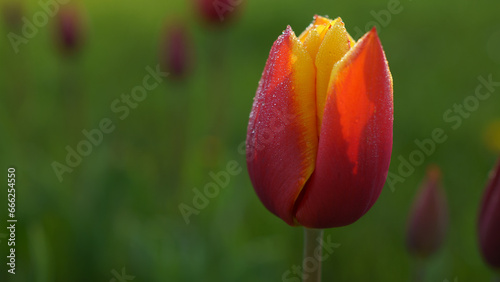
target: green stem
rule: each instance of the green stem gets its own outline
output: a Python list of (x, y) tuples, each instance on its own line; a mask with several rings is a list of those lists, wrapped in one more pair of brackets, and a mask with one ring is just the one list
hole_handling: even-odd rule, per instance
[(63, 58), (65, 59), (61, 64), (60, 88), (62, 105), (62, 109), (64, 110), (64, 117), (63, 134), (67, 134), (67, 141), (69, 144), (73, 144), (81, 139), (82, 135), (81, 131), (85, 129), (86, 117), (86, 103), (83, 86), (80, 82), (81, 75), (79, 72), (79, 65), (75, 58)]
[(421, 258), (415, 258), (413, 266), (412, 281), (417, 282), (419, 282), (424, 281), (425, 273), (425, 260)]
[(176, 133), (167, 137), (171, 140), (165, 140), (166, 144), (171, 144), (170, 149), (167, 145), (168, 154), (164, 160), (167, 169), (171, 172), (171, 176), (167, 184), (175, 187), (175, 191), (180, 191), (183, 174), (182, 173), (188, 138), (188, 130), (190, 121), (189, 102), (190, 94), (187, 87), (189, 81), (171, 81), (171, 93), (168, 93), (170, 108), (167, 118), (171, 124), (171, 131)]
[(224, 31), (217, 32), (212, 34), (210, 45), (209, 61), (210, 67), (209, 73), (210, 85), (209, 101), (211, 101), (211, 112), (210, 114), (213, 118), (210, 125), (210, 133), (222, 140), (226, 140), (226, 135), (228, 115), (228, 110), (231, 104), (232, 93), (230, 84), (233, 76), (227, 60), (229, 51), (228, 44), (228, 34)]
[(303, 269), (302, 277), (304, 282), (321, 282), (321, 262), (322, 252), (322, 248), (321, 244), (323, 236), (323, 229), (314, 229), (304, 228), (304, 254), (302, 263)]

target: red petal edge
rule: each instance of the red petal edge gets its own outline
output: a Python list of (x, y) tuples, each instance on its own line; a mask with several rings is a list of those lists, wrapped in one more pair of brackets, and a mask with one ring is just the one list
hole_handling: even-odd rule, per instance
[(313, 171), (317, 147), (316, 120), (314, 93), (314, 87), (303, 87), (310, 84), (314, 86), (315, 76), (313, 63), (306, 51), (297, 49), (299, 42), (289, 26), (286, 31), (277, 39), (272, 48), (257, 91), (250, 118), (247, 134), (247, 167), (254, 188), (262, 203), (272, 212), (290, 225), (294, 225), (293, 210), (294, 203)]

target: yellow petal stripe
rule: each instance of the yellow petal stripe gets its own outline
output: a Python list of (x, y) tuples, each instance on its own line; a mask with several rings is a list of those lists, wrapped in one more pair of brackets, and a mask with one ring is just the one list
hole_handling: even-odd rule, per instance
[(351, 43), (343, 22), (339, 17), (336, 20), (332, 21), (322, 41), (315, 59), (315, 64), (317, 72), (316, 77), (316, 97), (318, 121), (318, 132), (322, 122), (328, 86), (329, 86), (331, 73), (333, 66), (349, 51)]

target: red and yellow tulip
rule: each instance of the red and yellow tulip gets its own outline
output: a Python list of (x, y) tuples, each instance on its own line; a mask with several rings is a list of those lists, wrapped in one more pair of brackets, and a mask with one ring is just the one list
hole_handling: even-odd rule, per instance
[(324, 228), (344, 226), (355, 222), (369, 210), (378, 198), (387, 177), (392, 148), (393, 124), (393, 98), (392, 79), (386, 58), (376, 30), (372, 29), (356, 42), (347, 32), (341, 19), (332, 20), (315, 15), (314, 21), (298, 38), (289, 26), (273, 45), (258, 87), (250, 117), (247, 135), (247, 166), (252, 183), (259, 198), (268, 209), (290, 225), (301, 225), (311, 228)]
[(482, 202), (479, 218), (479, 239), (481, 252), (486, 262), (500, 273), (500, 193), (500, 158), (495, 169), (492, 173), (491, 179), (485, 191)]

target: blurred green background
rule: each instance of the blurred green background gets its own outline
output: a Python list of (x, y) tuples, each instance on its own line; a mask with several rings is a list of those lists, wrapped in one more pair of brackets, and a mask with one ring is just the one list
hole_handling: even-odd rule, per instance
[[(235, 8), (241, 13), (219, 26), (202, 21), (190, 1), (105, 1), (90, 0), (79, 2), (85, 37), (76, 55), (63, 54), (57, 44), (56, 20), (52, 17), (15, 53), (8, 37), (12, 31), (4, 21), (0, 29), (0, 160), (5, 182), (8, 166), (16, 167), (16, 227), (16, 275), (7, 274), (7, 228), (0, 228), (0, 281), (111, 281), (124, 272), (136, 281), (281, 281), (284, 272), (301, 263), (303, 230), (289, 226), (266, 210), (255, 195), (246, 171), (245, 158), (237, 149), (245, 139), (248, 118), (256, 88), (273, 42), (289, 24), (298, 35), (310, 23), (314, 14), (342, 17), (348, 31), (357, 39), (356, 28), (362, 29), (396, 1), (277, 1), (250, 0)], [(442, 168), (444, 186), (449, 200), (450, 226), (445, 245), (429, 262), (425, 281), (489, 281), (492, 272), (483, 262), (477, 246), (477, 212), (488, 175), (499, 153), (500, 87), (454, 130), (443, 119), (443, 113), (474, 93), (480, 75), (500, 82), (500, 2), (487, 0), (469, 1), (402, 0), (398, 6), (401, 11), (377, 24), (393, 77), (395, 109), (393, 154), (390, 171), (398, 173), (399, 156), (406, 158), (417, 148), (413, 140), (431, 138), (432, 129), (442, 128), (449, 138), (392, 191), (386, 186), (374, 207), (356, 223), (346, 227), (326, 230), (324, 234), (340, 245), (323, 264), (323, 281), (409, 281), (413, 261), (405, 249), (405, 231), (409, 208), (428, 164), (435, 163)], [(167, 23), (184, 24), (190, 41), (190, 72), (180, 80), (169, 76), (122, 120), (110, 107), (113, 101), (142, 83), (148, 65), (154, 69), (158, 64)], [(59, 181), (52, 167), (54, 161), (64, 164), (68, 145), (74, 149), (85, 137), (81, 131), (96, 129), (103, 118), (109, 118), (116, 127), (69, 173), (63, 173), (63, 182)], [(198, 214), (190, 216), (187, 225), (179, 209), (179, 204), (193, 205), (194, 187), (200, 190), (211, 181), (210, 172), (219, 173), (235, 162), (241, 170)], [(0, 226), (7, 226), (7, 188), (5, 184), (0, 197)], [(30, 19), (42, 9), (38, 1), (24, 1), (23, 15)]]

